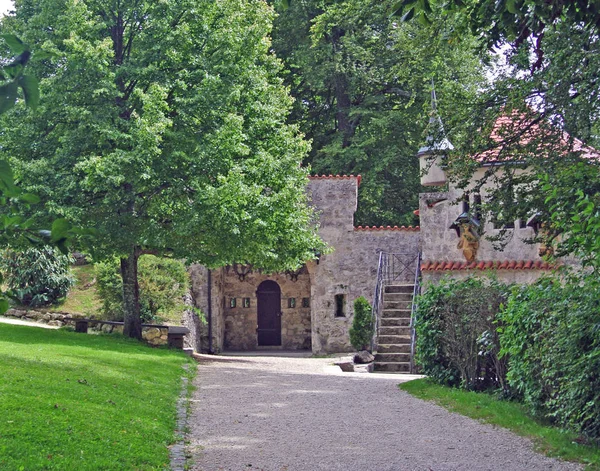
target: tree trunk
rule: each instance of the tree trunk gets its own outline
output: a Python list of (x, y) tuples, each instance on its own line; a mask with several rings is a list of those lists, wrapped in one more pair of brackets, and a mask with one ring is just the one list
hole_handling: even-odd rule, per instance
[[(348, 78), (344, 70), (336, 70), (332, 78), (336, 102), (336, 111), (335, 115), (337, 123), (337, 130), (342, 134), (342, 148), (350, 147), (358, 122), (357, 118), (352, 119), (350, 116), (352, 104), (349, 88)], [(341, 45), (341, 38), (345, 35), (345, 31), (338, 27), (333, 27), (331, 35), (331, 42), (334, 56), (337, 55), (339, 61), (343, 61), (343, 53)]]
[(121, 273), (123, 285), (124, 335), (142, 340), (142, 332), (140, 312), (138, 274), (137, 270), (138, 260), (141, 250), (137, 247), (133, 247), (129, 256), (120, 260), (121, 266)]

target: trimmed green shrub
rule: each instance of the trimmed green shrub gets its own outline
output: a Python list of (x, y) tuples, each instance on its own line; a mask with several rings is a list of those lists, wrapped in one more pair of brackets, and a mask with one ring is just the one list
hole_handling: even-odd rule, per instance
[(354, 315), (352, 325), (349, 331), (350, 341), (353, 347), (358, 350), (368, 350), (373, 336), (374, 330), (372, 315), (372, 309), (367, 299), (362, 296), (354, 300)]
[(494, 280), (484, 280), (480, 278), (471, 277), (464, 280), (444, 278), (436, 285), (430, 285), (419, 298), (415, 327), (417, 336), (416, 353), (416, 362), (422, 372), (438, 383), (451, 386), (460, 386), (469, 390), (481, 390), (493, 388), (505, 389), (506, 361), (498, 357), (499, 345), (495, 322), (500, 307), (508, 295), (509, 287)]
[(594, 274), (578, 274), (562, 280), (548, 278), (542, 279), (533, 285), (514, 288), (505, 308), (499, 315), (503, 326), (500, 335), (502, 353), (508, 357), (508, 369), (507, 380), (512, 392), (535, 414), (562, 426), (583, 434), (595, 441), (600, 441), (600, 282)]
[(65, 297), (75, 281), (70, 272), (70, 266), (73, 261), (71, 257), (64, 255), (52, 247), (45, 247), (41, 248), (30, 248), (22, 252), (11, 250), (4, 250), (0, 266), (5, 278), (5, 282), (14, 297), (23, 305), (34, 307), (44, 306), (57, 303), (61, 299)]
[[(183, 311), (184, 307), (182, 298), (189, 288), (189, 277), (183, 261), (162, 258), (151, 255), (144, 255), (139, 258), (138, 269), (138, 274), (140, 294), (140, 305), (142, 321), (146, 322), (166, 320), (177, 316)], [(96, 264), (96, 274), (98, 286), (98, 293), (103, 302), (103, 317), (107, 319), (123, 321), (122, 306), (122, 284), (119, 261), (117, 259)]]

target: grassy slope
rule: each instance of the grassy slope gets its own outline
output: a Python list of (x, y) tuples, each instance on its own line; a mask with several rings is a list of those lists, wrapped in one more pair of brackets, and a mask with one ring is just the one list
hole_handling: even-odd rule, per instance
[(86, 316), (97, 315), (101, 311), (102, 303), (97, 294), (95, 279), (94, 266), (91, 264), (80, 266), (75, 266), (71, 268), (73, 274), (76, 280), (76, 284), (72, 287), (64, 301), (57, 305), (51, 307), (50, 310), (71, 313), (80, 313)]
[(181, 352), (150, 348), (139, 343), (121, 338), (78, 334), (61, 330), (56, 331), (0, 324), (0, 469), (23, 470), (145, 470), (164, 469), (168, 464), (168, 445), (174, 440), (175, 404), (181, 388), (182, 365), (191, 361)]
[(578, 443), (579, 438), (576, 434), (541, 424), (527, 415), (522, 406), (518, 403), (506, 401), (499, 401), (489, 394), (470, 392), (441, 386), (424, 379), (401, 383), (400, 388), (418, 398), (431, 401), (451, 411), (488, 423), (506, 428), (520, 435), (531, 438), (536, 445), (537, 449), (551, 456), (559, 457), (569, 461), (576, 461), (588, 464), (590, 469), (600, 470), (600, 448)]

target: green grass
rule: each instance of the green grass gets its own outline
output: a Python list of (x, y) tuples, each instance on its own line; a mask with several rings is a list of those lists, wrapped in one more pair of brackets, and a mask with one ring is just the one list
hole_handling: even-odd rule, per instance
[(426, 379), (420, 379), (401, 384), (400, 388), (418, 398), (431, 401), (451, 411), (488, 423), (508, 429), (519, 435), (531, 438), (538, 450), (550, 456), (557, 457), (569, 461), (575, 461), (587, 464), (590, 470), (600, 470), (600, 449), (595, 446), (578, 443), (582, 440), (576, 434), (543, 424), (527, 415), (523, 407), (519, 403), (508, 401), (500, 401), (490, 394), (470, 392), (438, 385)]
[(119, 337), (78, 334), (64, 330), (52, 330), (0, 324), (0, 469), (13, 470), (158, 470), (168, 468), (168, 445), (173, 442), (176, 423), (176, 400), (181, 391), (181, 376), (185, 374), (183, 365), (192, 361), (181, 352), (164, 349), (153, 349), (135, 341)]
[(76, 279), (76, 284), (72, 287), (64, 301), (56, 305), (50, 307), (50, 311), (56, 311), (70, 313), (79, 313), (87, 316), (96, 315), (100, 313), (102, 305), (101, 301), (97, 294), (94, 267), (92, 264), (80, 266), (75, 266), (71, 268), (72, 272)]

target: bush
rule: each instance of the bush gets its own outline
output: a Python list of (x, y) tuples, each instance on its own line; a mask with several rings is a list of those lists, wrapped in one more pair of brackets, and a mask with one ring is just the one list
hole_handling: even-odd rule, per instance
[(353, 347), (358, 350), (364, 350), (368, 349), (372, 339), (374, 331), (371, 306), (367, 300), (361, 296), (354, 301), (354, 314), (352, 326), (349, 330), (350, 341)]
[(500, 307), (507, 297), (509, 287), (494, 280), (485, 281), (480, 278), (471, 277), (461, 281), (448, 278), (442, 279), (439, 284), (428, 286), (424, 294), (419, 297), (415, 327), (417, 336), (416, 353), (416, 362), (424, 373), (440, 384), (462, 387), (469, 390), (480, 390), (494, 388), (505, 389), (506, 360), (499, 358), (499, 345), (495, 322)]
[(30, 248), (22, 252), (11, 250), (4, 251), (1, 263), (1, 268), (5, 278), (5, 282), (8, 288), (22, 305), (34, 307), (44, 306), (57, 303), (61, 299), (65, 297), (74, 283), (74, 278), (70, 273), (70, 265), (73, 261), (70, 257), (62, 254), (51, 246), (42, 248)]
[(508, 356), (508, 383), (511, 390), (533, 413), (582, 434), (596, 441), (600, 439), (600, 283), (594, 274), (580, 275), (561, 280), (545, 278), (532, 285), (515, 288), (500, 316), (503, 326), (500, 333), (501, 352)]
[[(140, 292), (140, 305), (142, 321), (146, 322), (166, 320), (175, 316), (182, 312), (184, 308), (182, 298), (189, 288), (189, 279), (185, 266), (181, 261), (156, 257), (151, 255), (144, 255), (139, 258), (138, 269), (138, 276)], [(98, 286), (98, 293), (103, 302), (104, 317), (113, 320), (123, 320), (122, 303), (122, 282), (119, 261), (115, 260), (96, 264), (96, 274)]]

